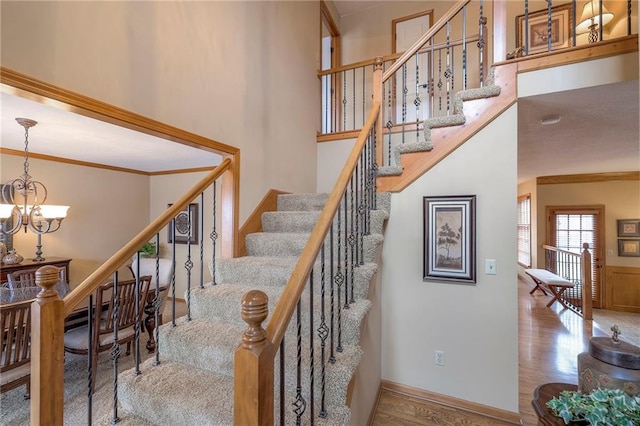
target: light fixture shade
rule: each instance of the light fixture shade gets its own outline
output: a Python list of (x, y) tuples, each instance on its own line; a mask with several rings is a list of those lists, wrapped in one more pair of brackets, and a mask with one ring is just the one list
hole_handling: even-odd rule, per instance
[(0, 219), (6, 219), (10, 217), (15, 207), (13, 204), (0, 204)]
[(600, 27), (607, 25), (614, 17), (613, 13), (609, 12), (603, 4), (602, 9), (602, 24), (600, 21), (600, 0), (591, 0), (584, 5), (582, 14), (579, 20), (580, 24), (576, 26), (576, 34), (580, 34), (589, 32), (592, 21)]
[(46, 219), (60, 219), (66, 217), (69, 206), (55, 205), (41, 205), (40, 209), (42, 217)]

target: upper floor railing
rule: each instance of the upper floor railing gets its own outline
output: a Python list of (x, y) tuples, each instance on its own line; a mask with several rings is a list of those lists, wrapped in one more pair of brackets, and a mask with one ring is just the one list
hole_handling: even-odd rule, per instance
[[(430, 118), (450, 116), (454, 110), (455, 94), (462, 90), (481, 87), (485, 84), (491, 63), (582, 46), (629, 35), (638, 32), (632, 23), (637, 20), (637, 11), (632, 2), (610, 2), (599, 0), (534, 2), (526, 0), (515, 2), (480, 1), (460, 1), (417, 41), (412, 48), (403, 53), (383, 56), (384, 84), (381, 99), (384, 140), (377, 147), (386, 154), (378, 160), (380, 165), (391, 164), (393, 149), (401, 144), (424, 142), (424, 121)], [(374, 99), (372, 76), (375, 58), (319, 72), (322, 99), (321, 112), (321, 130), (317, 141), (355, 138)], [(547, 7), (532, 10), (532, 6), (544, 3)]]
[(561, 298), (565, 305), (578, 314), (589, 320), (593, 318), (592, 313), (592, 297), (593, 293), (592, 284), (593, 281), (591, 256), (588, 243), (584, 243), (582, 252), (578, 253), (546, 245), (542, 245), (545, 252), (545, 269), (572, 283), (573, 287), (566, 289), (562, 294)]

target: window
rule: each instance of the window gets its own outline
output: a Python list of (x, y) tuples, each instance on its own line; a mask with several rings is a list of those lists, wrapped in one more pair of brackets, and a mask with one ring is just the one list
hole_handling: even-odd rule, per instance
[(518, 257), (518, 263), (525, 267), (531, 267), (531, 233), (530, 194), (518, 197), (517, 218)]

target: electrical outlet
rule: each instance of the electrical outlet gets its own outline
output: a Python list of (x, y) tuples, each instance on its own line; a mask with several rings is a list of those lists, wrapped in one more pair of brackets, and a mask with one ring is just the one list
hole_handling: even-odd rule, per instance
[(444, 351), (438, 350), (436, 350), (435, 353), (435, 364), (437, 365), (444, 366), (445, 364), (445, 355)]

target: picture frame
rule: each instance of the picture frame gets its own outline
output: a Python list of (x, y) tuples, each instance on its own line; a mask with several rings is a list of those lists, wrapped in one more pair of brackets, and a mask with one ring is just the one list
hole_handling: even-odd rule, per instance
[(640, 239), (618, 239), (618, 256), (625, 257), (640, 257)]
[(423, 197), (424, 213), (424, 259), (423, 280), (432, 281), (458, 282), (471, 284), (476, 282), (476, 271), (475, 228), (476, 216), (475, 212), (476, 198), (474, 194), (464, 196), (427, 196)]
[(618, 219), (617, 222), (617, 233), (618, 237), (640, 237), (640, 219)]
[[(548, 51), (548, 8), (528, 13), (528, 21), (525, 19), (525, 14), (516, 16), (516, 48), (522, 47), (527, 49), (527, 54), (532, 54), (544, 52)], [(551, 50), (567, 47), (571, 47), (571, 41), (573, 29), (573, 15), (572, 2), (552, 7), (551, 12)], [(525, 45), (525, 37), (527, 38)], [(526, 30), (528, 26), (528, 33)]]
[[(6, 184), (0, 184), (0, 203), (11, 203), (13, 200), (13, 186)], [(5, 245), (5, 249), (8, 251), (13, 249), (13, 234), (8, 233), (0, 232), (0, 241)], [(13, 219), (13, 215), (5, 220), (3, 227), (3, 229), (10, 229), (14, 226)]]
[[(176, 232), (175, 239), (176, 244), (197, 244), (199, 240), (199, 212), (199, 205), (196, 203), (192, 203), (184, 210), (179, 213), (175, 218), (175, 228)], [(167, 239), (168, 243), (173, 243), (174, 236), (172, 223), (170, 222), (167, 226)], [(173, 205), (169, 203), (167, 207), (171, 207)]]

